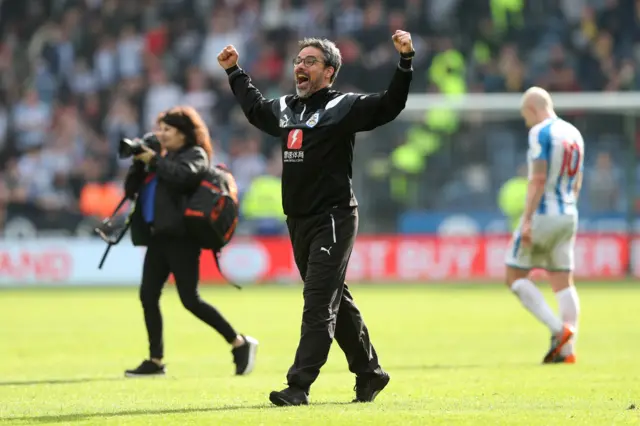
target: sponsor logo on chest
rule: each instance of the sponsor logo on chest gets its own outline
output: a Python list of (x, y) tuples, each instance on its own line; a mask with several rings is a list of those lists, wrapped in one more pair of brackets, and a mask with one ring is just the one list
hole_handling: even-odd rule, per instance
[(304, 133), (302, 129), (290, 129), (287, 140), (286, 149), (283, 153), (283, 160), (285, 163), (296, 162), (304, 162), (304, 151), (301, 150), (302, 148)]

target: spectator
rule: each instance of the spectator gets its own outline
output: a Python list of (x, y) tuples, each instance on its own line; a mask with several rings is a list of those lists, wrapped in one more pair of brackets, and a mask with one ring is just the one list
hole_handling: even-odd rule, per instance
[(145, 98), (145, 106), (144, 104), (145, 115), (144, 128), (149, 129), (154, 128), (156, 119), (159, 113), (167, 110), (180, 103), (183, 97), (182, 89), (176, 84), (169, 80), (164, 69), (157, 69), (150, 74), (150, 86)]
[(600, 152), (597, 156), (595, 167), (586, 175), (588, 180), (588, 192), (590, 209), (595, 212), (607, 212), (613, 209), (617, 210), (619, 201), (620, 191), (620, 181), (619, 177), (613, 168), (613, 163), (610, 155), (605, 152)]
[(52, 117), (52, 112), (50, 107), (45, 102), (41, 101), (37, 92), (34, 88), (28, 88), (22, 100), (17, 103), (13, 109), (13, 122), (15, 127), (17, 142), (17, 147), (20, 152), (33, 148), (41, 146), (51, 125)]
[(231, 161), (230, 168), (234, 173), (239, 193), (242, 194), (250, 185), (252, 179), (266, 172), (266, 160), (261, 151), (260, 141), (259, 137), (254, 135), (246, 139), (236, 139), (233, 144), (235, 149), (232, 154), (233, 158)]
[[(388, 52), (390, 34), (401, 26), (414, 33), (416, 50), (414, 92), (441, 91), (453, 82), (457, 91), (520, 93), (534, 83), (556, 92), (601, 91), (632, 91), (640, 89), (640, 2), (628, 0), (567, 0), (528, 2), (518, 22), (497, 22), (491, 11), (492, 0), (423, 1), (419, 0), (334, 0), (240, 0), (216, 2), (181, 0), (154, 2), (107, 0), (89, 0), (81, 2), (60, 2), (54, 16), (46, 16), (44, 8), (25, 9), (1, 20), (0, 68), (0, 152), (5, 171), (0, 179), (0, 217), (5, 206), (30, 204), (74, 210), (85, 186), (116, 181), (127, 161), (116, 160), (118, 140), (140, 136), (154, 127), (157, 113), (179, 103), (194, 106), (206, 122), (216, 143), (213, 161), (229, 164), (244, 192), (255, 178), (269, 173), (273, 160), (266, 160), (278, 142), (252, 135), (234, 103), (215, 55), (227, 44), (234, 44), (243, 55), (240, 59), (264, 94), (275, 98), (292, 90), (291, 61), (297, 51), (291, 35), (326, 36), (338, 41), (344, 62), (336, 88), (347, 91), (377, 92), (393, 57)], [(502, 115), (491, 121), (481, 114), (461, 114), (455, 127), (444, 132), (432, 126), (433, 117), (447, 116), (447, 111), (431, 111), (432, 120), (419, 127), (424, 141), (438, 140), (439, 149), (420, 148), (431, 155), (422, 177), (420, 205), (459, 209), (463, 206), (498, 210), (494, 194), (525, 156), (521, 123)], [(588, 201), (596, 209), (605, 210), (624, 205), (626, 194), (619, 191), (621, 173), (616, 152), (627, 148), (620, 131), (625, 126), (610, 113), (581, 119), (589, 147), (612, 137), (616, 140), (596, 160), (597, 166), (585, 186)], [(368, 143), (358, 143), (358, 169), (365, 170), (389, 157), (397, 142), (408, 141), (405, 125), (399, 122), (364, 137)], [(377, 194), (373, 203), (383, 203), (391, 197)], [(436, 58), (449, 51), (449, 62)], [(364, 176), (357, 185), (371, 184)], [(440, 73), (430, 72), (435, 62)], [(434, 74), (446, 82), (433, 82)], [(506, 23), (506, 32), (496, 30)]]

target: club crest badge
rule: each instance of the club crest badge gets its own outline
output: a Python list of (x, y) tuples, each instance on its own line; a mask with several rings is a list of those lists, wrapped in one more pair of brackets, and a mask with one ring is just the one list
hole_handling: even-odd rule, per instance
[(320, 113), (316, 112), (308, 119), (306, 123), (307, 127), (312, 128), (318, 123), (319, 119), (319, 114)]

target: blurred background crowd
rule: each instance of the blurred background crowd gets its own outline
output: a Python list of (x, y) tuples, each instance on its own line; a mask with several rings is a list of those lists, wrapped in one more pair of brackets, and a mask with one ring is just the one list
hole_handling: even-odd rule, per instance
[[(228, 164), (236, 177), (242, 195), (243, 233), (282, 233), (280, 194), (281, 152), (277, 141), (250, 127), (234, 101), (225, 74), (217, 65), (216, 55), (227, 43), (237, 46), (241, 63), (267, 98), (293, 92), (291, 59), (297, 54), (297, 40), (305, 36), (328, 37), (337, 42), (344, 60), (334, 88), (345, 91), (371, 92), (385, 90), (398, 57), (389, 38), (397, 28), (411, 31), (417, 52), (412, 92), (454, 96), (466, 93), (521, 92), (533, 84), (555, 92), (608, 91), (640, 91), (640, 0), (5, 0), (0, 3), (0, 225), (6, 235), (89, 232), (96, 218), (107, 217), (121, 196), (122, 177), (131, 162), (116, 159), (119, 139), (139, 136), (153, 128), (157, 113), (177, 104), (190, 104), (203, 115), (215, 142), (215, 162)], [(437, 109), (394, 122), (378, 130), (358, 137), (354, 185), (361, 204), (364, 230), (376, 231), (429, 232), (435, 214), (472, 211), (498, 218), (517, 215), (519, 182), (525, 160), (526, 130), (516, 113), (492, 121), (480, 115)], [(598, 114), (575, 111), (566, 116), (584, 132), (588, 153), (588, 173), (580, 208), (588, 214), (622, 213), (636, 197), (628, 198), (627, 151), (632, 142), (640, 143), (637, 116), (630, 121), (621, 113)]]

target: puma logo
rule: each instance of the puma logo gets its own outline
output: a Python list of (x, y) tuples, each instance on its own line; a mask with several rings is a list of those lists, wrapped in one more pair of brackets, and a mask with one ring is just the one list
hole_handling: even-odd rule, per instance
[(328, 249), (324, 247), (322, 247), (320, 248), (321, 252), (326, 252), (330, 257), (330, 251), (332, 248), (332, 247), (331, 245)]

